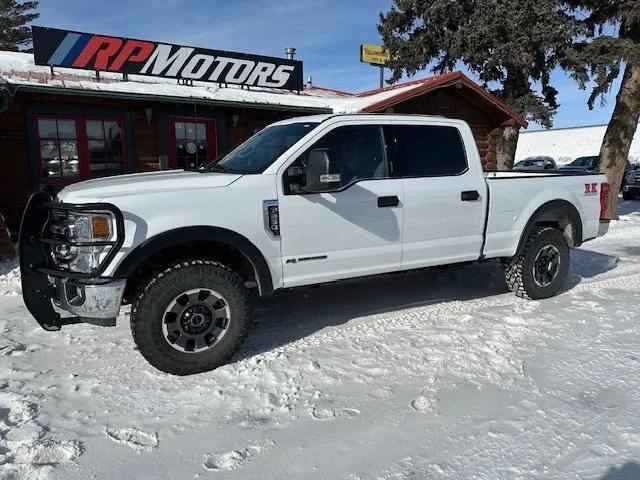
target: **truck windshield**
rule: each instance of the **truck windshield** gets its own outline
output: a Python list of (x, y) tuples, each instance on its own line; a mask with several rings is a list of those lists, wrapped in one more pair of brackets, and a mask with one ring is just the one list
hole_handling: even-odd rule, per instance
[(315, 128), (320, 123), (316, 122), (301, 122), (267, 127), (221, 158), (205, 166), (202, 170), (207, 171), (222, 171), (232, 173), (252, 174), (261, 173), (289, 148)]

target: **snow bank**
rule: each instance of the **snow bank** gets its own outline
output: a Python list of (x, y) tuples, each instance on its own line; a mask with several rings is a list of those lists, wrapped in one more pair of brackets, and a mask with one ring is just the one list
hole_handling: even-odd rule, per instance
[[(594, 126), (548, 130), (529, 132), (521, 131), (516, 156), (517, 160), (532, 156), (542, 155), (551, 157), (561, 164), (566, 164), (578, 157), (598, 155), (607, 126), (603, 125)], [(640, 128), (634, 136), (629, 158), (632, 163), (640, 163)]]
[(0, 295), (17, 295), (21, 294), (20, 275), (17, 257), (13, 259), (0, 259)]

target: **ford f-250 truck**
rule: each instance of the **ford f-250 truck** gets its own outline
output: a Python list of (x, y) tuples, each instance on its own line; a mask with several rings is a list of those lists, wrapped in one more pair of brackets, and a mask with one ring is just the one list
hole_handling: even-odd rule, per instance
[(171, 171), (128, 175), (85, 181), (64, 188), (54, 200), (44, 191), (33, 195), (26, 209), (20, 233), (20, 258), (24, 303), (45, 330), (58, 330), (65, 324), (85, 322), (114, 325), (122, 304), (131, 304), (130, 324), (138, 349), (152, 365), (166, 372), (183, 375), (213, 369), (228, 361), (246, 337), (251, 320), (251, 289), (264, 296), (281, 289), (391, 272), (500, 258), (509, 288), (519, 296), (536, 300), (557, 294), (569, 268), (569, 249), (605, 233), (609, 223), (601, 219), (608, 190), (605, 175), (511, 172), (485, 174), (472, 132), (464, 121), (435, 117), (400, 115), (328, 115), (295, 118), (270, 125), (218, 161), (194, 171)]

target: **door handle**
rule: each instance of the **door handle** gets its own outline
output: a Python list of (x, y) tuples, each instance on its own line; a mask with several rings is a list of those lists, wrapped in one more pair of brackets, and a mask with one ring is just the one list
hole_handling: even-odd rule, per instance
[(389, 196), (379, 197), (377, 198), (377, 202), (378, 208), (393, 207), (397, 207), (400, 203), (399, 199), (398, 197), (394, 195), (395, 196)]
[(465, 191), (461, 192), (461, 200), (464, 201), (474, 201), (479, 199), (480, 195), (478, 191)]

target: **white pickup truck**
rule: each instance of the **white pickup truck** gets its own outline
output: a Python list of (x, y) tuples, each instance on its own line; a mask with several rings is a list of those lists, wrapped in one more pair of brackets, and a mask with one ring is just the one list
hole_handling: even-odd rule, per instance
[(122, 304), (131, 304), (131, 329), (142, 356), (161, 371), (183, 375), (209, 370), (227, 362), (240, 346), (251, 323), (251, 289), (264, 296), (281, 289), (390, 272), (500, 258), (509, 288), (520, 297), (539, 299), (555, 295), (563, 284), (570, 262), (569, 249), (605, 233), (609, 223), (601, 219), (608, 188), (605, 175), (511, 172), (483, 174), (479, 153), (469, 126), (463, 121), (438, 117), (399, 115), (328, 115), (293, 118), (267, 127), (220, 160), (195, 171), (173, 171), (136, 174), (92, 180), (68, 186), (54, 200), (44, 191), (33, 195), (25, 211), (19, 239), (24, 303), (45, 330), (58, 330), (65, 324), (83, 322), (114, 325)]

